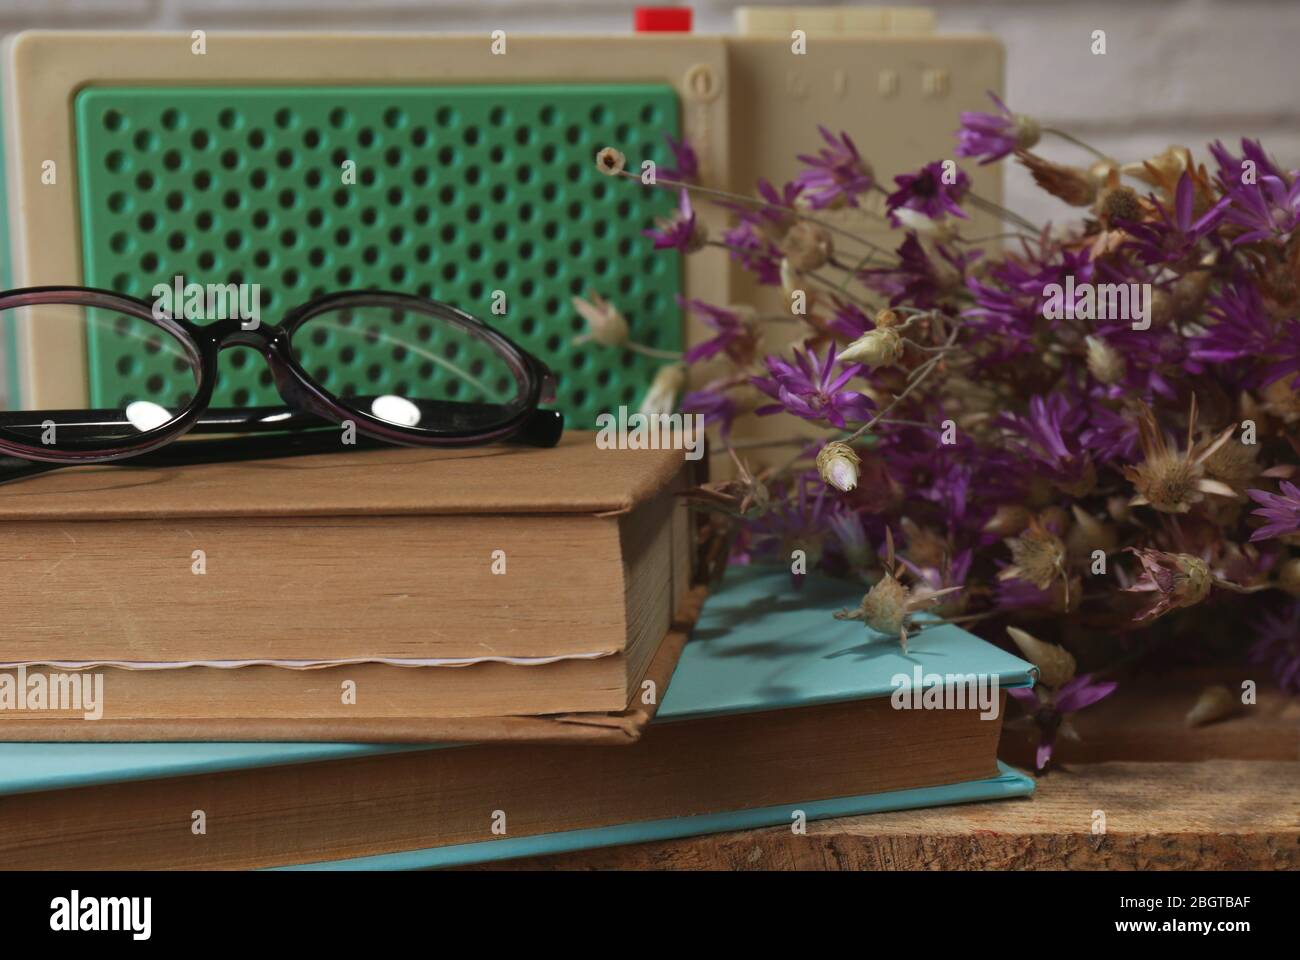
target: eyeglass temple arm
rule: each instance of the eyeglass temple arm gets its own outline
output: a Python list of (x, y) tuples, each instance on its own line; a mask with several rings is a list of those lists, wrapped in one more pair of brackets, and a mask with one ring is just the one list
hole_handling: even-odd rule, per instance
[[(259, 435), (197, 440), (184, 439), (149, 453), (96, 465), (154, 467), (266, 459), (340, 451), (339, 435), (330, 421), (284, 408), (213, 409), (192, 433), (250, 433)], [(563, 432), (563, 415), (557, 411), (535, 410), (518, 432), (503, 442), (542, 447), (555, 446)], [(22, 479), (66, 466), (0, 455), (0, 484)], [(105, 421), (93, 419), (93, 411), (53, 411), (36, 413), (44, 421), (54, 420), (59, 429), (101, 429)], [(0, 412), (0, 425), (23, 428), (35, 415)], [(392, 445), (358, 434), (348, 450), (383, 449)], [(66, 422), (59, 422), (58, 414), (71, 414)]]
[[(331, 420), (285, 406), (262, 406), (241, 408), (208, 408), (188, 432), (192, 434), (240, 434), (279, 433), (339, 426)], [(120, 410), (90, 410), (0, 411), (0, 427), (34, 436), (51, 423), (56, 434), (79, 440), (98, 439), (107, 426), (118, 427), (128, 421)], [(554, 446), (562, 435), (563, 415), (557, 411), (537, 409), (528, 417), (508, 442), (545, 447)], [(429, 420), (472, 417), (489, 420), (499, 408), (489, 404), (426, 400), (412, 401)]]

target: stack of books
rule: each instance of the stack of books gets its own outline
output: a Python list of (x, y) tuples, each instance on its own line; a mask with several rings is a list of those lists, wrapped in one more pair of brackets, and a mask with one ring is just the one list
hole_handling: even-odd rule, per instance
[[(600, 451), (590, 434), (574, 433), (556, 450), (400, 451), (125, 473), (114, 468), (66, 471), (0, 490), (7, 540), (0, 572), (32, 602), (20, 625), (0, 637), (0, 677), (47, 676), (45, 703), (0, 712), (0, 862), (14, 868), (410, 868), (453, 865), (877, 811), (1027, 794), (1033, 783), (995, 759), (1006, 688), (1033, 683), (1030, 665), (950, 625), (923, 630), (904, 655), (896, 642), (830, 616), (861, 598), (854, 586), (811, 580), (795, 591), (785, 570), (733, 569), (709, 599), (693, 580), (690, 517), (678, 493), (698, 479), (680, 451)], [(96, 675), (103, 677), (98, 720), (53, 697)], [(198, 815), (220, 819), (220, 830), (195, 830)]]
[(6, 739), (139, 740), (248, 739), (379, 740), (623, 738), (638, 733), (659, 700), (642, 691), (665, 686), (700, 598), (692, 593), (690, 517), (680, 496), (697, 466), (678, 450), (601, 450), (590, 433), (571, 433), (554, 450), (502, 446), (465, 450), (398, 449), (159, 469), (102, 467), (63, 471), (0, 488), (0, 519), (5, 531), (0, 577), (11, 594), (31, 599), (9, 611), (0, 644), (0, 671), (73, 675), (86, 692), (103, 683), (102, 714), (89, 723), (77, 707), (0, 712), (0, 735)]

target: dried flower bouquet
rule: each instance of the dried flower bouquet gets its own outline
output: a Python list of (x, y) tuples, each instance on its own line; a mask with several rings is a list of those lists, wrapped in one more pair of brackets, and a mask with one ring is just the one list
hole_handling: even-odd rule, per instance
[[(696, 492), (717, 537), (712, 554), (719, 563), (767, 558), (790, 564), (796, 580), (808, 572), (860, 580), (866, 593), (856, 610), (827, 612), (902, 643), (930, 622), (958, 622), (1003, 643), (1008, 637), (1042, 670), (1043, 684), (1023, 699), (1040, 733), (1039, 767), (1047, 765), (1056, 733), (1070, 734), (1068, 714), (1112, 693), (1121, 671), (1246, 653), (1292, 695), (1300, 692), (1300, 347), (1300, 173), (1280, 168), (1256, 141), (1243, 141), (1238, 155), (1217, 141), (1208, 147), (1212, 171), (1179, 146), (1141, 162), (1120, 162), (995, 101), (994, 112), (962, 114), (954, 156), (989, 163), (1012, 159), (1028, 169), (1039, 186), (1080, 213), (1068, 230), (1042, 227), (975, 194), (955, 159), (939, 159), (883, 185), (850, 136), (825, 130), (794, 181), (780, 187), (760, 179), (754, 198), (697, 187), (697, 162), (689, 145), (671, 140), (676, 169), (631, 172), (617, 148), (602, 149), (596, 165), (631, 189), (670, 188), (681, 195), (676, 213), (648, 232), (657, 247), (689, 255), (719, 246), (762, 283), (782, 290), (789, 311), (769, 318), (746, 306), (684, 302), (714, 333), (665, 369), (647, 401), (654, 409), (670, 409), (685, 366), (700, 368), (680, 408), (704, 416), (739, 467), (736, 478)], [(750, 413), (813, 422), (821, 438), (792, 430), (784, 459), (757, 472), (744, 463), (749, 442), (732, 436), (736, 417)], [(616, 305), (595, 297), (577, 304), (599, 343), (634, 348)], [(846, 206), (891, 228), (897, 241), (884, 244), (846, 229), (825, 213)], [(765, 351), (763, 332), (772, 323), (798, 323), (801, 341), (787, 353)], [(733, 216), (728, 230), (711, 238), (695, 213), (700, 202), (721, 203)], [(1034, 152), (1045, 138), (1061, 139), (1087, 163), (1075, 167)], [(979, 210), (1007, 224), (995, 237), (970, 235), (969, 212)]]

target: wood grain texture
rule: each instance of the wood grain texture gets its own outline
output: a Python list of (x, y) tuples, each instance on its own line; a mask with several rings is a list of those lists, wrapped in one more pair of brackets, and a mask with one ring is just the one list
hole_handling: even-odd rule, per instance
[[(785, 827), (582, 852), (492, 865), (495, 869), (892, 870), (991, 869), (1157, 870), (1162, 869), (1300, 869), (1300, 763), (1216, 760), (1196, 763), (1104, 763), (1078, 766), (1042, 777), (1034, 797), (841, 819), (809, 824), (807, 836), (797, 836)], [(1094, 836), (1091, 826), (1097, 809), (1106, 814), (1106, 833)]]
[[(1188, 669), (1124, 683), (1122, 692), (1073, 717), (1081, 741), (1058, 740), (1057, 755), (1065, 766), (1040, 778), (1034, 797), (810, 823), (807, 837), (797, 837), (786, 828), (743, 832), (517, 861), (499, 866), (510, 869), (851, 869), (855, 870), (1008, 869), (1300, 869), (1300, 702), (1279, 692), (1256, 667)], [(1191, 728), (1184, 717), (1205, 685), (1220, 682), (1237, 691), (1244, 679), (1258, 682), (1257, 702), (1214, 724)], [(1032, 762), (1032, 742), (1025, 732), (1003, 728), (1000, 758), (1027, 769)], [(1106, 814), (1106, 834), (1093, 835), (1093, 811)]]
[[(1222, 668), (1189, 670), (1123, 682), (1119, 692), (1070, 718), (1081, 740), (1058, 739), (1055, 755), (1065, 763), (1094, 763), (1114, 761), (1183, 762), (1209, 759), (1300, 761), (1300, 698), (1286, 696), (1273, 685), (1262, 668)], [(1205, 726), (1188, 728), (1184, 718), (1206, 685), (1221, 684), (1239, 692), (1244, 679), (1257, 683), (1257, 703), (1240, 707), (1232, 716)], [(1003, 732), (999, 755), (1006, 762), (1027, 769), (1033, 764), (1034, 741), (1028, 730), (1014, 729), (1018, 709), (1013, 706)]]

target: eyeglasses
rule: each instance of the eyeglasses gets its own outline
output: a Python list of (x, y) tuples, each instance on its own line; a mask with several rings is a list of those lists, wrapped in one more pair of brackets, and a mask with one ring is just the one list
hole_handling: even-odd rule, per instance
[[(92, 396), (114, 398), (92, 410), (19, 410), (0, 413), (0, 453), (33, 464), (64, 465), (124, 461), (154, 464), (272, 456), (386, 445), (457, 447), (504, 441), (554, 447), (563, 432), (563, 414), (538, 408), (554, 399), (555, 377), (543, 363), (487, 324), (443, 302), (393, 292), (355, 291), (323, 295), (289, 311), (279, 324), (261, 324), (259, 304), (246, 302), (235, 284), (181, 287), (178, 280), (175, 297), (162, 296), (153, 304), (125, 295), (83, 287), (39, 287), (0, 292), (0, 320), (17, 315), (25, 324), (59, 324), (83, 334), (98, 359), (91, 369)], [(286, 406), (209, 408), (216, 386), (219, 351), (236, 347), (250, 348), (265, 357), (271, 381)], [(160, 450), (186, 434), (277, 434), (185, 443)]]

